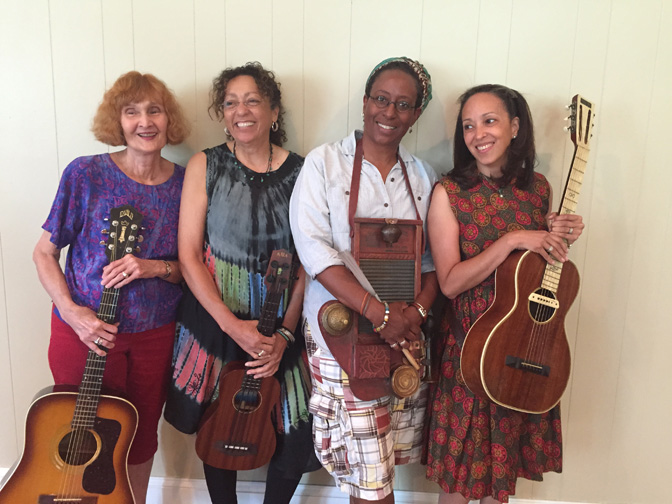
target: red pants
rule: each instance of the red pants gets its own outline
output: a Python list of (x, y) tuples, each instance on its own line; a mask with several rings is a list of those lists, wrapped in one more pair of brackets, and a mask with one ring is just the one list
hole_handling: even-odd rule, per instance
[[(103, 387), (120, 393), (136, 407), (139, 417), (138, 428), (128, 458), (128, 464), (138, 464), (148, 461), (156, 452), (158, 445), (157, 428), (165, 401), (170, 374), (175, 331), (175, 322), (157, 328), (137, 333), (119, 333), (115, 342), (115, 347), (108, 352), (103, 379)], [(56, 384), (79, 385), (82, 379), (89, 348), (82, 343), (72, 328), (56, 316), (52, 310), (51, 336), (48, 354), (50, 368)]]

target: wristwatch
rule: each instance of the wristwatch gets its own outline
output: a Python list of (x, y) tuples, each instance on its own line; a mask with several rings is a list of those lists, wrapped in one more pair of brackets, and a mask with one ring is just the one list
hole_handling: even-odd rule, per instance
[(168, 279), (172, 273), (172, 268), (169, 262), (165, 260), (163, 260), (163, 264), (164, 262), (166, 272), (165, 273), (162, 277), (163, 280)]

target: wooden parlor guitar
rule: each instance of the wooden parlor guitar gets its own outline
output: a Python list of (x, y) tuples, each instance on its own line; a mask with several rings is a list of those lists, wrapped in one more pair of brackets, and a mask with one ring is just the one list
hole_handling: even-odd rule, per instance
[[(113, 395), (101, 394), (101, 384), (107, 358), (89, 350), (82, 381), (79, 386), (57, 385), (41, 390), (31, 404), (27, 414), (24, 449), (21, 458), (10, 471), (0, 491), (0, 504), (134, 504), (127, 472), (127, 455), (137, 428), (138, 415), (134, 406), (126, 400)], [(143, 216), (129, 205), (111, 209), (109, 230), (102, 230), (107, 235), (106, 254), (110, 262), (133, 252)], [(98, 318), (108, 323), (114, 323), (120, 289), (104, 288), (97, 314)]]
[[(492, 305), (471, 327), (464, 342), (461, 358), (461, 368), (465, 382), (473, 393), (510, 409), (531, 413), (543, 413), (554, 407), (559, 402), (570, 376), (571, 357), (564, 327), (565, 317), (578, 292), (579, 278), (576, 266), (570, 261), (549, 265), (541, 255), (528, 251), (515, 251), (497, 268), (495, 276), (495, 298)], [(594, 115), (594, 104), (576, 94), (572, 99), (569, 129), (575, 150), (560, 208), (559, 214), (575, 214), (587, 162)]]
[[(227, 364), (221, 371), (219, 385), (219, 396), (207, 409), (200, 424), (196, 441), (196, 453), (205, 463), (214, 467), (230, 470), (248, 470), (260, 467), (267, 464), (275, 451), (276, 443), (275, 429), (270, 417), (280, 398), (280, 384), (274, 376), (258, 379), (247, 374), (248, 369), (243, 361), (234, 361)], [(283, 294), (290, 283), (292, 266), (292, 255), (284, 250), (274, 250), (271, 256), (265, 278), (267, 293), (258, 324), (258, 331), (265, 336), (271, 337), (276, 329), (278, 310)]]

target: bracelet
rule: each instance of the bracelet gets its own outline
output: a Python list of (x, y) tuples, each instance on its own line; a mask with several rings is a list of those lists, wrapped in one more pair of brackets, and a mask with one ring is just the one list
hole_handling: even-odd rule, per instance
[(364, 316), (365, 311), (368, 306), (368, 301), (370, 300), (371, 294), (367, 291), (366, 291), (364, 296), (360, 305), (360, 314)]
[(374, 327), (373, 330), (375, 333), (379, 333), (383, 331), (387, 325), (387, 324), (389, 320), (389, 316), (390, 312), (389, 305), (387, 302), (383, 302), (385, 310), (383, 321), (378, 327)]
[(424, 322), (427, 320), (428, 314), (427, 310), (419, 303), (416, 301), (410, 303), (410, 305), (416, 308), (420, 314)]
[(164, 280), (169, 278), (172, 273), (172, 268), (169, 262), (165, 260), (163, 260), (163, 264), (164, 262), (166, 273), (160, 278), (164, 279)]
[(282, 336), (288, 344), (293, 343), (295, 342), (295, 338), (293, 332), (288, 329), (284, 327), (280, 326), (282, 327), (277, 328), (275, 332), (276, 332)]

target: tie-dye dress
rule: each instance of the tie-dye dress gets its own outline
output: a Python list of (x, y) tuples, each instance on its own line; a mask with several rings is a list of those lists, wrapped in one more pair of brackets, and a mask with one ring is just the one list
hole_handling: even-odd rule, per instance
[[(439, 381), (430, 398), (430, 427), (426, 478), (438, 483), (445, 493), (458, 492), (474, 501), (491, 495), (500, 502), (508, 502), (508, 497), (515, 493), (516, 479), (520, 477), (541, 481), (544, 471), (562, 472), (562, 452), (559, 404), (545, 414), (527, 414), (508, 409), (474, 395), (465, 385), (460, 368), (461, 341), (457, 341), (447, 316), (441, 321), (440, 329), (445, 338)], [(543, 175), (535, 173), (531, 190), (522, 190), (511, 185), (499, 188), (483, 178), (474, 188), (463, 188), (448, 176), (440, 182), (447, 192), (452, 210), (459, 222), (461, 259), (473, 258), (508, 231), (546, 229), (545, 217), (549, 207), (550, 186)], [(481, 283), (457, 296), (451, 305), (465, 335), (473, 323), (484, 313), (494, 300), (494, 273)]]
[[(264, 279), (271, 253), (276, 249), (294, 250), (289, 223), (289, 201), (295, 181), (303, 163), (303, 157), (291, 152), (286, 161), (276, 170), (267, 174), (257, 173), (240, 164), (226, 144), (204, 150), (207, 158), (206, 189), (208, 199), (203, 252), (204, 260), (221, 294), (222, 300), (239, 319), (258, 320), (266, 295)], [(218, 396), (220, 371), (227, 362), (248, 360), (247, 354), (227, 335), (187, 289), (178, 312), (175, 348), (173, 356), (173, 370), (164, 417), (177, 429), (186, 433), (196, 432), (203, 413)], [(276, 375), (281, 385), (281, 402), (274, 416), (279, 438), (275, 457), (282, 457), (286, 447), (288, 460), (300, 463), (304, 443), (307, 448), (306, 462), (312, 449), (311, 426), (308, 404), (310, 389), (310, 378), (305, 361), (305, 345), (303, 337), (297, 328), (295, 343), (288, 345)], [(277, 318), (282, 319), (289, 299), (285, 292)], [(302, 467), (297, 467), (298, 474), (304, 472)]]

